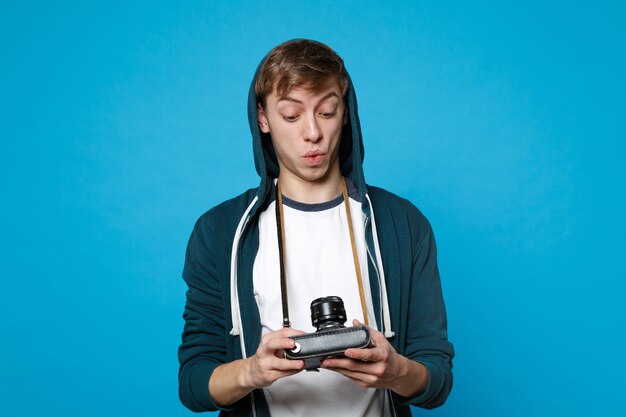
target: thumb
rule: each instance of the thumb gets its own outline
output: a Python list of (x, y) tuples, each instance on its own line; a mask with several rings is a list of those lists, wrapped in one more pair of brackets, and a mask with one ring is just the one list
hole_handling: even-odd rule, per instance
[(371, 327), (362, 323), (357, 319), (353, 319), (352, 323), (354, 327), (355, 326), (359, 326), (361, 325), (367, 327), (368, 329), (372, 329)]

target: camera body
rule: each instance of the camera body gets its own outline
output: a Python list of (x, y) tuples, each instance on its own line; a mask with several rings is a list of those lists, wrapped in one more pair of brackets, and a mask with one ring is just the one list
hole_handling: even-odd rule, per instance
[(342, 357), (345, 351), (350, 348), (366, 348), (371, 347), (371, 338), (368, 328), (364, 326), (345, 327), (346, 315), (342, 299), (336, 296), (317, 298), (311, 304), (311, 317), (313, 326), (317, 328), (316, 332), (289, 337), (297, 342), (294, 348), (285, 350), (285, 358), (293, 360), (303, 360), (306, 371), (317, 371), (322, 361), (329, 357)]

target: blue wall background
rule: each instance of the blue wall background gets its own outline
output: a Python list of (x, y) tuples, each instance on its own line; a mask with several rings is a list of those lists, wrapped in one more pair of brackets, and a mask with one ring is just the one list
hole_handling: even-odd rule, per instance
[(624, 391), (626, 332), (624, 160), (626, 132), (626, 12), (623, 2), (524, 1), (506, 5), (496, 1), (452, 2), (313, 2), (304, 6), (289, 2), (75, 2), (3, 2), (0, 8), (1, 257), (0, 318), (0, 416), (191, 416), (178, 402), (176, 349), (180, 340), (185, 286), (180, 277), (187, 238), (197, 217), (208, 208), (256, 184), (245, 109), (247, 88), (256, 64), (271, 47), (291, 37), (311, 37), (332, 45), (344, 58), (358, 90), (365, 142), (367, 180), (410, 198), (430, 219), (437, 234), (451, 339), (456, 345), (455, 388), (447, 404), (432, 416), (625, 416)]

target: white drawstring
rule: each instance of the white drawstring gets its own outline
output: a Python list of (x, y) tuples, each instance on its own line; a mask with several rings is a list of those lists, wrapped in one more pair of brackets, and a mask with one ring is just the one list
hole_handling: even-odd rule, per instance
[(240, 341), (242, 349), (242, 353), (244, 358), (246, 357), (245, 350), (244, 339), (241, 330), (241, 320), (237, 287), (237, 254), (242, 232), (248, 220), (248, 215), (258, 199), (257, 195), (247, 208), (242, 217), (235, 232), (231, 254), (230, 287), (231, 312), (232, 326), (230, 333), (230, 335), (235, 336), (240, 335)]
[(392, 338), (395, 334), (391, 329), (391, 324), (389, 304), (386, 287), (386, 282), (378, 238), (376, 225), (373, 206), (368, 194), (366, 192), (365, 196), (369, 203), (371, 215), (372, 230), (374, 243), (374, 249), (376, 261), (378, 265), (378, 271), (380, 279), (381, 301), (383, 317), (383, 333), (386, 338)]

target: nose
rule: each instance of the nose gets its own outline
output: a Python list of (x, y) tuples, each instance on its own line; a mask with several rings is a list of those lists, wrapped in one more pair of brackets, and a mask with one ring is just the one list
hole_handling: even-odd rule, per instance
[(304, 139), (312, 142), (316, 142), (322, 138), (322, 132), (314, 115), (310, 115), (305, 122), (304, 129)]

